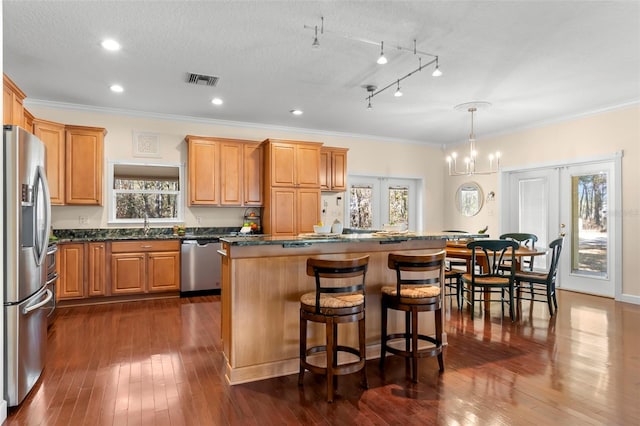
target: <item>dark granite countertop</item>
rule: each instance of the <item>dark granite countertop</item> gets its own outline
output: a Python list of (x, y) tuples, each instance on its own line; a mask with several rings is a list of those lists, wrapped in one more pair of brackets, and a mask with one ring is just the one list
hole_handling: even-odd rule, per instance
[(54, 230), (52, 241), (61, 243), (72, 242), (91, 242), (133, 240), (180, 240), (205, 239), (221, 239), (233, 245), (241, 246), (252, 245), (273, 245), (278, 244), (291, 245), (315, 243), (354, 242), (375, 241), (393, 241), (435, 239), (447, 239), (451, 240), (477, 238), (487, 238), (487, 234), (433, 233), (416, 233), (412, 232), (396, 233), (382, 231), (378, 232), (352, 232), (346, 229), (344, 234), (332, 234), (322, 235), (311, 233), (296, 236), (282, 237), (260, 234), (239, 235), (237, 227), (225, 227), (203, 228), (187, 228), (184, 235), (174, 235), (171, 229), (165, 228), (151, 228), (146, 236), (141, 228), (70, 229)]
[(178, 240), (201, 239), (214, 239), (238, 234), (239, 227), (226, 227), (206, 228), (187, 228), (184, 235), (173, 235), (172, 229), (162, 228), (151, 228), (146, 236), (141, 228), (114, 228), (92, 229), (72, 229), (54, 230), (52, 240), (59, 243), (74, 242), (93, 242), (108, 241), (131, 240)]
[(462, 237), (469, 239), (474, 238), (486, 238), (488, 235), (480, 234), (440, 233), (421, 233), (407, 232), (401, 233), (379, 232), (367, 233), (333, 234), (322, 235), (310, 233), (297, 236), (281, 236), (259, 235), (237, 236), (226, 236), (221, 238), (221, 241), (226, 242), (233, 246), (272, 245), (295, 246), (299, 245), (302, 246), (314, 243), (344, 243), (363, 242), (380, 241), (378, 242), (391, 241), (425, 240), (436, 239), (459, 239)]

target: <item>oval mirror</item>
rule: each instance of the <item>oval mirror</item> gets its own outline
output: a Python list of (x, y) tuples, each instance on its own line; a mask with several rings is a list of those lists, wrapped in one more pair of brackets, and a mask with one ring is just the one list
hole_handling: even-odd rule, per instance
[(456, 206), (459, 212), (464, 216), (474, 216), (479, 213), (483, 205), (483, 201), (484, 199), (482, 189), (479, 184), (472, 182), (466, 182), (459, 186), (456, 193)]

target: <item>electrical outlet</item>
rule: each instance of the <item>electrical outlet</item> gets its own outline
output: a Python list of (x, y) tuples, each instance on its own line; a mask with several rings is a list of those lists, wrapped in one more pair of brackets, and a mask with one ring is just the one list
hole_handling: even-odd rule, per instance
[(84, 216), (79, 216), (78, 219), (80, 225), (88, 225), (88, 217)]
[(196, 216), (196, 220), (198, 225), (202, 224), (201, 223), (201, 218), (200, 216)]

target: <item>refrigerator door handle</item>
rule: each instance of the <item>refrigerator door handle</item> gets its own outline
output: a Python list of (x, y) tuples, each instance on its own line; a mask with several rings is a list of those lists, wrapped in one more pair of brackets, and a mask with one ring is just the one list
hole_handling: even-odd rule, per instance
[(47, 294), (46, 298), (40, 302), (34, 305), (32, 305), (23, 309), (23, 314), (28, 314), (28, 313), (38, 309), (47, 304), (51, 301), (53, 297), (53, 293), (48, 289), (46, 289), (45, 293)]
[[(40, 186), (43, 192), (43, 198), (45, 205), (44, 213), (45, 217), (45, 226), (43, 230), (43, 236), (36, 232), (36, 239), (37, 247), (38, 264), (42, 265), (46, 257), (49, 239), (49, 235), (51, 224), (51, 211), (50, 194), (46, 177), (46, 174), (42, 166), (37, 166), (37, 179), (41, 184)], [(34, 199), (38, 200), (37, 195)], [(36, 211), (39, 209), (36, 205)]]

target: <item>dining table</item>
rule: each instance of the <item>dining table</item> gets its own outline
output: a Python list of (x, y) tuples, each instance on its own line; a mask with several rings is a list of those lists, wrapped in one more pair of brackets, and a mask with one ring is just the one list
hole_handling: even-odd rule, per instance
[[(472, 253), (472, 249), (468, 248), (467, 244), (473, 240), (448, 240), (445, 248), (447, 259), (462, 259), (466, 261), (466, 273), (471, 272)], [(525, 246), (521, 246), (515, 251), (516, 263), (515, 271), (518, 272), (522, 270), (522, 258), (525, 258), (546, 255), (547, 249), (533, 249)], [(488, 270), (488, 262), (482, 250), (476, 250), (476, 264), (484, 271)], [(484, 303), (485, 309), (489, 310), (489, 300), (485, 291), (485, 299)], [(506, 252), (507, 257), (510, 257), (511, 249)]]
[[(467, 264), (467, 272), (471, 270), (472, 250), (466, 246), (472, 240), (456, 240), (454, 241), (447, 241), (445, 250), (447, 258), (464, 259)], [(546, 255), (547, 251), (546, 249), (533, 249), (525, 246), (521, 246), (515, 251), (516, 263), (516, 272), (522, 271), (522, 258), (526, 258), (536, 256)], [(483, 251), (479, 250), (476, 253), (477, 264), (484, 270), (487, 270), (488, 264)], [(511, 253), (511, 249), (506, 252), (508, 258)]]

